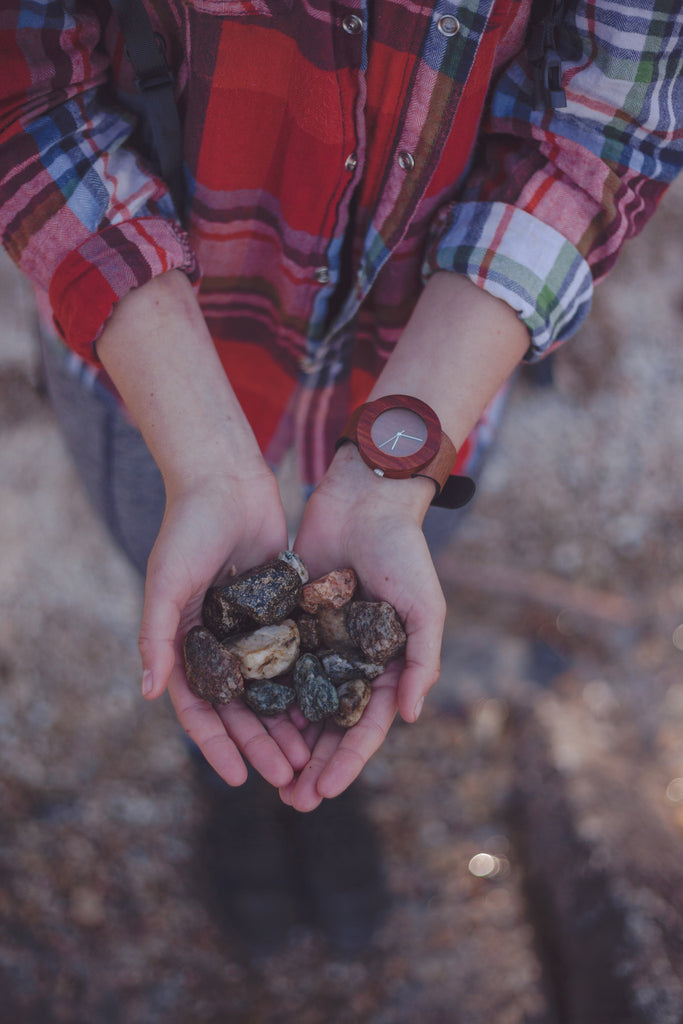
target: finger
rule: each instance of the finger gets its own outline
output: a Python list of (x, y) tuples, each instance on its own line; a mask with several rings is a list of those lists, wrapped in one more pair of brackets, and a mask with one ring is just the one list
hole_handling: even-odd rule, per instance
[(313, 811), (322, 801), (323, 795), (318, 792), (317, 784), (322, 772), (342, 740), (344, 734), (341, 728), (328, 721), (316, 742), (307, 765), (300, 773), (291, 789), (288, 802), (296, 809), (303, 812)]
[(225, 728), (214, 708), (191, 693), (180, 670), (176, 669), (171, 675), (169, 682), (169, 694), (179, 721), (187, 734), (197, 745), (213, 768), (229, 785), (236, 786), (243, 784), (247, 777), (247, 768), (235, 744), (227, 733)]
[(235, 701), (228, 706), (218, 709), (218, 716), (233, 741), (252, 766), (264, 779), (277, 788), (286, 784), (293, 778), (294, 770), (291, 764), (276, 742), (253, 712), (240, 701)]
[(438, 679), (440, 674), (440, 662), (445, 612), (444, 608), (443, 619), (436, 614), (428, 619), (418, 623), (409, 617), (406, 622), (406, 629), (408, 636), (405, 654), (405, 666), (398, 682), (398, 708), (402, 718), (409, 723), (415, 722), (419, 716), (425, 696)]
[(396, 686), (383, 684), (374, 688), (372, 696), (358, 724), (347, 731), (322, 768), (315, 782), (316, 792), (321, 798), (331, 798), (337, 796), (347, 788), (358, 776), (367, 762), (382, 744), (386, 737), (396, 713)]
[(155, 699), (163, 693), (173, 670), (176, 660), (175, 643), (181, 617), (181, 603), (169, 596), (171, 590), (163, 584), (160, 574), (150, 567), (145, 584), (145, 595), (138, 644), (141, 656), (143, 669), (143, 695), (148, 699)]
[(301, 770), (306, 764), (310, 757), (310, 750), (301, 732), (286, 715), (281, 715), (274, 718), (268, 718), (264, 720), (263, 724), (275, 741), (292, 767), (295, 772)]
[[(306, 764), (302, 766), (302, 770), (306, 768), (310, 760), (311, 754), (323, 730), (324, 722), (314, 723), (309, 722), (301, 716), (306, 724), (300, 735), (306, 744), (307, 756)], [(292, 804), (292, 797), (298, 781), (299, 775), (297, 774), (288, 784), (280, 788), (280, 796), (284, 803), (291, 806)]]

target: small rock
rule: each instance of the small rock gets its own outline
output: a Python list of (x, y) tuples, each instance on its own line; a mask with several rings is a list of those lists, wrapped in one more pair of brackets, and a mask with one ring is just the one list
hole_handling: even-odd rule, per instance
[(384, 670), (385, 665), (367, 661), (361, 657), (356, 657), (336, 651), (322, 651), (318, 656), (325, 673), (332, 683), (337, 686), (349, 680), (361, 678), (368, 681), (378, 677)]
[(297, 570), (282, 560), (276, 559), (234, 577), (223, 587), (210, 589), (204, 602), (212, 612), (215, 605), (230, 622), (243, 619), (258, 626), (273, 625), (286, 619), (297, 605), (302, 589), (302, 582)]
[(285, 712), (295, 699), (295, 691), (293, 687), (284, 683), (272, 681), (252, 683), (246, 687), (243, 698), (246, 705), (252, 710), (258, 714), (266, 716), (275, 716)]
[(294, 681), (297, 703), (304, 716), (311, 722), (317, 722), (335, 713), (339, 705), (337, 690), (325, 675), (318, 659), (313, 654), (304, 654), (298, 659), (294, 672)]
[(316, 617), (319, 639), (322, 647), (344, 652), (357, 652), (358, 648), (350, 636), (346, 623), (346, 608), (352, 605), (339, 609), (328, 607), (321, 608)]
[(370, 661), (386, 663), (400, 653), (404, 648), (407, 639), (405, 631), (395, 610), (388, 602), (375, 602), (357, 601), (348, 605), (345, 610), (346, 625), (351, 638)]
[(300, 635), (300, 647), (301, 651), (313, 652), (318, 650), (321, 645), (317, 618), (308, 614), (303, 614), (298, 616), (296, 620)]
[(340, 608), (347, 604), (353, 596), (357, 585), (357, 576), (352, 568), (334, 570), (304, 586), (299, 602), (304, 611), (310, 614), (315, 614), (322, 608)]
[(199, 698), (215, 705), (226, 705), (243, 692), (243, 679), (239, 660), (204, 627), (196, 626), (189, 631), (184, 640), (183, 649), (186, 677), (191, 691)]
[(300, 556), (295, 552), (291, 550), (287, 550), (278, 554), (278, 559), (295, 569), (301, 580), (302, 584), (306, 584), (309, 580), (309, 572)]
[(202, 608), (202, 619), (205, 626), (220, 640), (231, 638), (253, 627), (253, 622), (248, 616), (234, 608), (229, 597), (229, 587), (217, 586), (211, 588), (206, 592)]
[(294, 665), (299, 655), (299, 633), (296, 623), (289, 619), (281, 623), (262, 627), (247, 635), (227, 643), (226, 647), (239, 661), (243, 677), (247, 679), (270, 679), (288, 672)]
[(337, 691), (339, 702), (338, 708), (333, 717), (336, 724), (344, 728), (349, 728), (355, 725), (360, 719), (370, 699), (372, 691), (368, 682), (363, 679), (357, 678), (348, 680), (340, 685)]

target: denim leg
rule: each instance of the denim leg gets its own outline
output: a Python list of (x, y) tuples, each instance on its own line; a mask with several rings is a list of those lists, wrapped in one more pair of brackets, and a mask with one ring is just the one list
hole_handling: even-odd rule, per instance
[(147, 561), (162, 520), (165, 502), (164, 486), (160, 473), (139, 431), (124, 416), (115, 397), (80, 363), (76, 361), (53, 339), (43, 336), (41, 344), (48, 393), (70, 453), (93, 505), (106, 524), (114, 540), (138, 571), (144, 575)]

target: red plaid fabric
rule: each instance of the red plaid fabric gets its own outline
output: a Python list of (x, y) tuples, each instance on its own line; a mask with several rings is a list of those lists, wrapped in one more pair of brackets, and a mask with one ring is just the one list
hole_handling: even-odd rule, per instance
[[(224, 366), (265, 452), (274, 461), (296, 439), (304, 480), (314, 483), (324, 470), (350, 407), (363, 400), (411, 314), (426, 278), (438, 268), (464, 274), (514, 307), (530, 329), (530, 359), (576, 331), (589, 310), (593, 281), (607, 272), (624, 240), (641, 228), (682, 163), (681, 14), (664, 1), (569, 4), (559, 41), (567, 108), (536, 111), (525, 41), (531, 0), (339, 0), (143, 0), (174, 72), (183, 131), (188, 204), (181, 227), (163, 182), (155, 175), (130, 65), (112, 11), (104, 1), (6, 0), (0, 12), (0, 222), (7, 251), (51, 301), (55, 323), (66, 343), (86, 361), (94, 362), (93, 345), (116, 302), (132, 288), (171, 268), (182, 268), (197, 284), (200, 301)], [(473, 437), (460, 461), (476, 447)]]

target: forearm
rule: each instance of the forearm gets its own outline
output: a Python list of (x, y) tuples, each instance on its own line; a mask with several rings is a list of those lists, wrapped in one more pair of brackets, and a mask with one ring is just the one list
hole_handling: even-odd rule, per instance
[(423, 400), (435, 410), (446, 433), (457, 448), (461, 446), (484, 410), (524, 356), (529, 344), (527, 329), (511, 308), (459, 275), (442, 271), (430, 278), (410, 320), (371, 393), (371, 399), (394, 393), (406, 393)]
[[(436, 411), (444, 431), (459, 450), (484, 410), (524, 356), (529, 344), (527, 329), (511, 308), (459, 275), (442, 271), (430, 278), (410, 320), (370, 394), (371, 399), (394, 393), (408, 394), (423, 400)], [(420, 518), (424, 515), (434, 495), (433, 484), (421, 476), (408, 481), (379, 478), (367, 469), (354, 446), (346, 444), (339, 449), (328, 476), (333, 485), (339, 484), (357, 501), (365, 501), (372, 507), (387, 504), (394, 509), (404, 504)]]
[(97, 344), (97, 354), (124, 399), (162, 473), (168, 491), (182, 492), (218, 474), (228, 479), (266, 471), (257, 443), (222, 367), (190, 283), (181, 271), (172, 271), (129, 293), (118, 305)]

